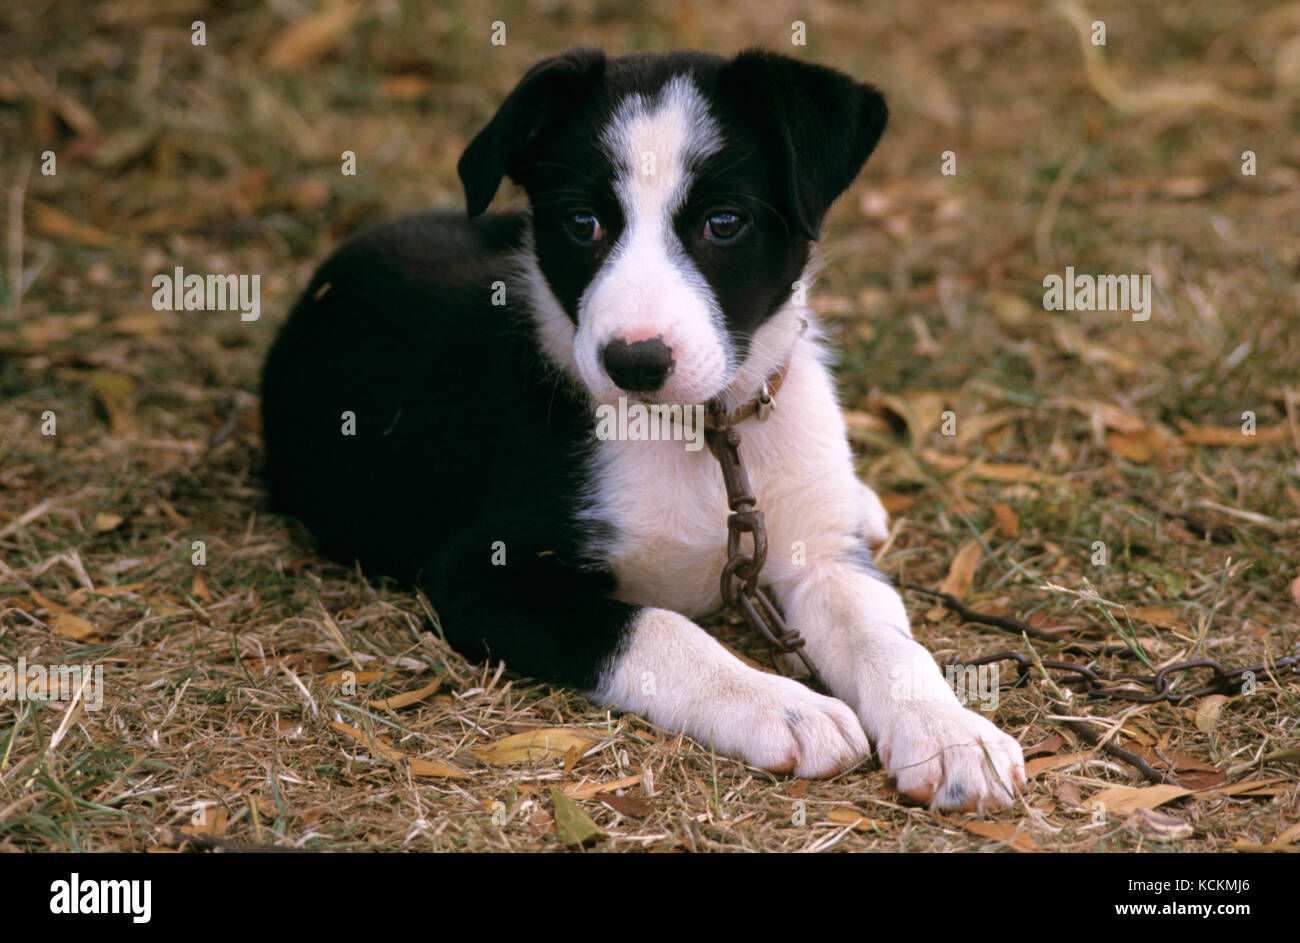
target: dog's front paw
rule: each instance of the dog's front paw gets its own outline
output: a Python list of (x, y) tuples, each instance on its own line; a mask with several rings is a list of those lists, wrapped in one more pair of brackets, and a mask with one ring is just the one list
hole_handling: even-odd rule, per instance
[(930, 703), (913, 703), (879, 738), (878, 746), (881, 762), (896, 780), (898, 791), (935, 809), (984, 812), (1008, 807), (1025, 781), (1024, 757), (1019, 743), (982, 716), (959, 705)]
[(718, 704), (710, 732), (714, 748), (756, 767), (779, 773), (791, 773), (802, 778), (823, 778), (831, 776), (860, 762), (871, 752), (867, 736), (854, 712), (842, 701), (821, 695), (788, 678), (755, 671), (742, 691), (726, 691), (727, 701)]

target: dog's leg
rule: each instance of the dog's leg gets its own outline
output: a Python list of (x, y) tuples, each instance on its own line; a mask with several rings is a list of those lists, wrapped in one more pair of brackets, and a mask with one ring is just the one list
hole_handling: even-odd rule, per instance
[[(562, 564), (554, 554), (534, 550), (535, 542), (509, 536), (505, 525), (458, 538), (422, 566), (419, 582), (438, 609), (444, 634), (455, 649), (474, 659), (503, 659), (514, 672), (587, 690), (602, 704), (635, 712), (666, 731), (682, 732), (704, 745), (757, 767), (811, 778), (831, 776), (868, 756), (870, 746), (857, 718), (845, 703), (819, 694), (794, 681), (748, 667), (687, 617), (666, 609), (634, 606), (611, 598), (609, 578)], [(490, 533), (507, 534), (505, 565), (489, 565)]]
[(641, 608), (628, 625), (623, 646), (602, 675), (595, 694), (601, 700), (641, 714), (668, 731), (683, 731), (699, 742), (760, 768), (812, 778), (830, 776), (866, 757), (870, 748), (858, 720), (844, 702), (817, 694), (795, 681), (746, 666), (690, 619), (668, 609)]
[(835, 556), (816, 559), (811, 551), (805, 565), (788, 569), (775, 587), (790, 624), (804, 635), (807, 651), (833, 693), (853, 708), (876, 745), (881, 762), (894, 775), (900, 792), (936, 808), (984, 811), (1009, 805), (1025, 777), (1022, 752), (1018, 743), (980, 715), (960, 704), (929, 653), (913, 639), (900, 595), (866, 562)]

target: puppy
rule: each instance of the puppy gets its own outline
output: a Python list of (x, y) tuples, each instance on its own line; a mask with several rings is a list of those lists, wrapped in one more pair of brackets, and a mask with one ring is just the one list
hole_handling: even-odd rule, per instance
[[(547, 59), (529, 70), (459, 162), (469, 218), (424, 214), (378, 227), (345, 242), (313, 277), (272, 348), (265, 368), (263, 407), (268, 483), (274, 508), (305, 521), (326, 553), (420, 586), (435, 604), (448, 643), (471, 659), (502, 659), (516, 672), (568, 685), (759, 768), (806, 777), (829, 777), (869, 755), (868, 734), (902, 792), (935, 808), (984, 810), (1006, 806), (1025, 778), (1017, 741), (959, 703), (928, 653), (913, 639), (901, 597), (872, 565), (868, 543), (885, 535), (885, 513), (875, 496), (857, 478), (814, 314), (804, 304), (814, 247), (830, 203), (851, 184), (885, 129), (887, 106), (877, 90), (836, 71), (768, 52), (748, 50), (730, 59), (694, 52), (610, 57), (585, 49)], [(726, 561), (727, 502), (718, 462), (683, 436), (597, 435), (597, 416), (614, 407), (670, 407), (686, 432), (704, 405), (739, 416), (745, 463), (772, 548), (762, 575), (834, 697), (743, 664), (692, 620), (720, 606), (719, 575)], [(505, 176), (527, 191), (529, 212), (484, 213)]]

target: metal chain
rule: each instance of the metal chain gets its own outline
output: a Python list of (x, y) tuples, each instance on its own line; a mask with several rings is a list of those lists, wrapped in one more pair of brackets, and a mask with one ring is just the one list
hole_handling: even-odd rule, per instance
[[(771, 600), (758, 583), (767, 555), (767, 539), (763, 513), (756, 508), (756, 499), (751, 490), (739, 453), (740, 435), (736, 426), (719, 423), (717, 427), (705, 427), (706, 440), (721, 469), (729, 507), (727, 549), (728, 559), (721, 575), (721, 593), (726, 604), (743, 615), (752, 626), (758, 629), (779, 652), (796, 655), (814, 682), (824, 688), (822, 677), (803, 648), (806, 641), (796, 630), (789, 627)], [(752, 549), (746, 553), (741, 542), (745, 533), (750, 536)]]
[[(1246, 675), (1257, 675), (1300, 673), (1300, 654), (1286, 656), (1269, 663), (1232, 669), (1227, 669), (1214, 659), (1189, 660), (1165, 666), (1153, 675), (1118, 674), (1108, 675), (1082, 664), (1058, 660), (1042, 659), (1035, 660), (1018, 651), (1004, 651), (974, 659), (962, 661), (955, 656), (944, 661), (945, 666), (978, 666), (1005, 661), (1014, 661), (1017, 667), (1017, 679), (1004, 687), (1017, 687), (1025, 682), (1037, 664), (1048, 670), (1067, 673), (1075, 676), (1058, 680), (1060, 684), (1079, 685), (1085, 695), (1141, 703), (1168, 702), (1176, 705), (1188, 699), (1214, 694), (1237, 695), (1249, 683)], [(1170, 678), (1180, 672), (1207, 669), (1212, 673), (1212, 681), (1194, 690), (1174, 693), (1170, 688), (1177, 681)], [(1147, 693), (1125, 689), (1121, 685), (1138, 685), (1151, 688), (1153, 692)]]

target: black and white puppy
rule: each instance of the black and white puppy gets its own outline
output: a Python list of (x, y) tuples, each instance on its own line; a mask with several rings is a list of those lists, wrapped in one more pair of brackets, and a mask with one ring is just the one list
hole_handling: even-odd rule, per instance
[[(542, 62), (529, 71), (459, 161), (469, 219), (425, 214), (372, 229), (343, 244), (313, 277), (270, 353), (264, 376), (263, 417), (272, 505), (305, 521), (327, 553), (421, 586), (434, 603), (448, 642), (471, 659), (502, 659), (516, 672), (573, 686), (757, 767), (809, 777), (830, 776), (868, 755), (868, 733), (902, 792), (939, 808), (990, 809), (1008, 805), (1025, 776), (1018, 742), (958, 702), (928, 653), (912, 638), (903, 602), (872, 565), (867, 542), (885, 536), (886, 516), (874, 493), (858, 481), (814, 315), (802, 302), (821, 225), (830, 203), (854, 180), (885, 128), (887, 107), (878, 91), (833, 70), (758, 50), (727, 58), (697, 53), (622, 56), (577, 50)], [(598, 409), (616, 403), (743, 406), (778, 373), (782, 381), (773, 412), (741, 424), (744, 457), (772, 547), (763, 576), (835, 697), (744, 665), (692, 620), (719, 608), (727, 507), (719, 466), (708, 450), (677, 439), (637, 440), (596, 436)], [(527, 191), (531, 212), (484, 214), (506, 175)]]

